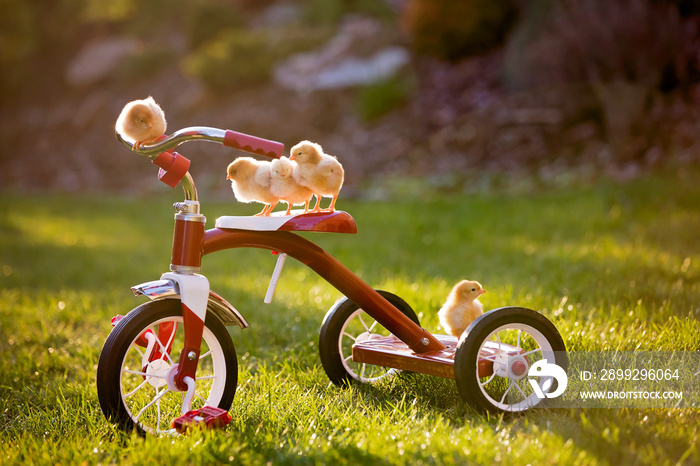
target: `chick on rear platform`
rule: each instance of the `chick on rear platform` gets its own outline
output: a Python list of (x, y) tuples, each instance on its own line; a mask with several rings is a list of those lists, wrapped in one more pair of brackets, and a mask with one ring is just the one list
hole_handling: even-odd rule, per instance
[(250, 157), (238, 157), (227, 167), (227, 179), (232, 181), (232, 189), (235, 196), (238, 201), (244, 203), (257, 202), (265, 204), (263, 210), (254, 216), (269, 216), (279, 201), (279, 198), (271, 193), (270, 189), (271, 181), (271, 171), (270, 167), (271, 163), (266, 161), (259, 161)]
[(306, 187), (312, 191), (317, 199), (315, 207), (312, 211), (317, 212), (321, 211), (320, 205), (322, 196), (328, 196), (332, 198), (328, 209), (323, 209), (330, 212), (334, 211), (337, 198), (344, 181), (344, 169), (336, 157), (324, 153), (321, 145), (308, 141), (302, 141), (290, 149), (290, 160), (298, 163), (293, 172), (293, 177), (299, 185)]
[(448, 334), (459, 337), (474, 320), (483, 314), (483, 307), (477, 298), (485, 291), (479, 283), (475, 281), (463, 280), (454, 286), (449, 295), (445, 303), (438, 312), (440, 324)]

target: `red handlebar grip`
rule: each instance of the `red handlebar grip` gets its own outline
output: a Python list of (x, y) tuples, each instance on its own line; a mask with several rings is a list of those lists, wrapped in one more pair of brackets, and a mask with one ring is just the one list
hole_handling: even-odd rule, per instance
[(248, 152), (272, 158), (280, 158), (284, 149), (284, 144), (277, 142), (229, 130), (227, 130), (224, 138), (223, 145)]

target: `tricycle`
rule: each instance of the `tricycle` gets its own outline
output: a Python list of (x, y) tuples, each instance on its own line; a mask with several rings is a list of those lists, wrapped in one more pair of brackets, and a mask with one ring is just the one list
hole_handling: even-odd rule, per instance
[[(532, 372), (549, 363), (567, 367), (566, 347), (556, 327), (541, 314), (527, 308), (508, 306), (486, 312), (469, 326), (460, 338), (432, 333), (421, 326), (416, 312), (398, 295), (371, 287), (323, 249), (296, 232), (355, 234), (358, 227), (350, 214), (340, 210), (315, 212), (292, 210), (290, 215), (278, 211), (269, 216), (224, 216), (217, 218), (214, 228), (206, 229), (195, 183), (189, 171), (190, 161), (173, 149), (184, 143), (200, 141), (212, 142), (263, 157), (280, 158), (285, 147), (281, 143), (233, 131), (207, 127), (187, 127), (137, 149), (132, 141), (117, 133), (118, 140), (159, 167), (158, 178), (170, 186), (181, 185), (186, 199), (175, 204), (174, 229), (170, 268), (159, 279), (132, 287), (133, 294), (149, 299), (123, 316), (115, 316), (100, 356), (96, 377), (100, 405), (105, 416), (123, 429), (159, 435), (176, 432), (175, 426), (206, 418), (207, 406), (225, 413), (231, 407), (237, 387), (238, 365), (235, 347), (227, 326), (249, 327), (246, 319), (228, 300), (210, 289), (208, 278), (202, 274), (202, 256), (231, 248), (263, 248), (278, 255), (266, 300), (270, 301), (287, 256), (297, 260), (325, 279), (343, 295), (328, 311), (320, 327), (319, 343), (320, 361), (329, 379), (340, 388), (355, 383), (373, 383), (405, 371), (454, 379), (461, 398), (479, 411), (521, 413), (541, 404), (558, 384), (554, 378)], [(206, 425), (223, 425), (228, 422), (210, 418)]]

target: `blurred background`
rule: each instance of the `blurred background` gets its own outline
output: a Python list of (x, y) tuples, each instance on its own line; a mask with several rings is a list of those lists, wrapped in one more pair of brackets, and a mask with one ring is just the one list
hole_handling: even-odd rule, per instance
[[(125, 102), (152, 95), (166, 112), (169, 133), (185, 126), (201, 125), (232, 129), (283, 142), (288, 148), (304, 138), (321, 143), (327, 152), (338, 156), (347, 170), (345, 196), (382, 196), (385, 190), (467, 192), (525, 182), (535, 186), (609, 177), (624, 180), (664, 167), (683, 167), (700, 161), (700, 0), (149, 0), (0, 0), (0, 188), (18, 191), (146, 193), (167, 188), (155, 182), (156, 169), (114, 140), (113, 125)], [(201, 190), (230, 195), (224, 168), (238, 153), (206, 143), (183, 146)]]

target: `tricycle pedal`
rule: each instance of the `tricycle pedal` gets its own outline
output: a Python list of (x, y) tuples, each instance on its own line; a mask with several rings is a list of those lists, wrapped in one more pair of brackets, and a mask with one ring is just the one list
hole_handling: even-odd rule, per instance
[(183, 415), (173, 420), (172, 425), (179, 433), (184, 434), (189, 427), (219, 428), (227, 425), (231, 422), (231, 417), (226, 410), (217, 407), (209, 406), (205, 406), (199, 409), (189, 411)]

